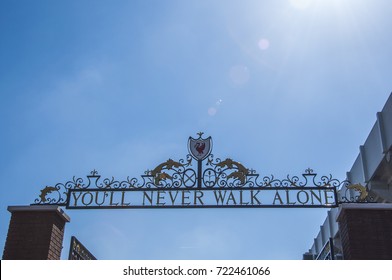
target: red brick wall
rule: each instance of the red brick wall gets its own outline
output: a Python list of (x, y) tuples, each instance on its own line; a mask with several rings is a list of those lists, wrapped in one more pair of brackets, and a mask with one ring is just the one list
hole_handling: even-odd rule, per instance
[(392, 210), (384, 209), (344, 209), (341, 214), (338, 220), (341, 239), (342, 243), (344, 259), (353, 260), (379, 260), (383, 259), (392, 260)]
[(58, 211), (14, 211), (12, 214), (3, 255), (3, 259), (20, 260), (56, 260), (60, 259), (65, 225), (66, 220), (59, 215)]

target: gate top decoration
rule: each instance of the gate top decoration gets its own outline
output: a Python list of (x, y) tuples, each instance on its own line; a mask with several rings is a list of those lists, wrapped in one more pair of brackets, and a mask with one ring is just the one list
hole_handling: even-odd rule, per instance
[(69, 181), (51, 186), (47, 186), (40, 191), (39, 197), (34, 201), (33, 205), (55, 205), (64, 206), (69, 209), (87, 209), (132, 208), (235, 208), (291, 207), (323, 208), (337, 207), (340, 203), (361, 202), (371, 202), (372, 200), (365, 187), (359, 184), (353, 185), (348, 180), (340, 181), (330, 176), (318, 176), (310, 167), (300, 176), (288, 176), (282, 180), (271, 176), (260, 176), (255, 170), (247, 168), (241, 163), (230, 158), (222, 159), (213, 157), (212, 150), (213, 145), (211, 137), (202, 138), (204, 133), (200, 132), (197, 138), (188, 137), (188, 154), (185, 159), (176, 160), (168, 159), (142, 175), (140, 180), (134, 177), (121, 181), (111, 178), (102, 179), (96, 170), (91, 171), (86, 180), (74, 177)]

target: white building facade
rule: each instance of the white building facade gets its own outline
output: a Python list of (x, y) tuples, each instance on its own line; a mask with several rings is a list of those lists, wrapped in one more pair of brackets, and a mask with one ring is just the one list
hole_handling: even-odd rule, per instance
[[(303, 259), (348, 259), (344, 252), (344, 244), (342, 244), (342, 231), (339, 226), (338, 222), (343, 212), (349, 209), (362, 209), (367, 211), (384, 209), (389, 210), (392, 214), (392, 93), (388, 99), (381, 112), (377, 112), (377, 119), (368, 136), (364, 144), (360, 148), (359, 154), (349, 172), (347, 172), (347, 180), (354, 184), (360, 184), (366, 187), (369, 194), (375, 203), (368, 203), (342, 204), (337, 208), (332, 208), (328, 213), (327, 217), (324, 222), (320, 227), (320, 231), (314, 240), (312, 247), (303, 255)], [(341, 189), (339, 192), (339, 196), (355, 195), (353, 190)]]

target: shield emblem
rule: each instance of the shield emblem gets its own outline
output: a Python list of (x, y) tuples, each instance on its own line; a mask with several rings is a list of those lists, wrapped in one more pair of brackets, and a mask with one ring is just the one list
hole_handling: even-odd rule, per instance
[(211, 137), (204, 139), (201, 138), (202, 133), (199, 133), (200, 137), (197, 139), (195, 139), (191, 137), (189, 137), (188, 144), (188, 149), (191, 156), (197, 160), (203, 160), (209, 156), (211, 152), (212, 148), (212, 141)]

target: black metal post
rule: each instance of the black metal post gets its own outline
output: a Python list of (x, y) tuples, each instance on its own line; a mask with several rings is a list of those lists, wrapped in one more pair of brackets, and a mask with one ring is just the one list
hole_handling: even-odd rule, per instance
[(201, 189), (202, 187), (202, 160), (198, 160), (198, 164), (197, 179), (197, 188)]

